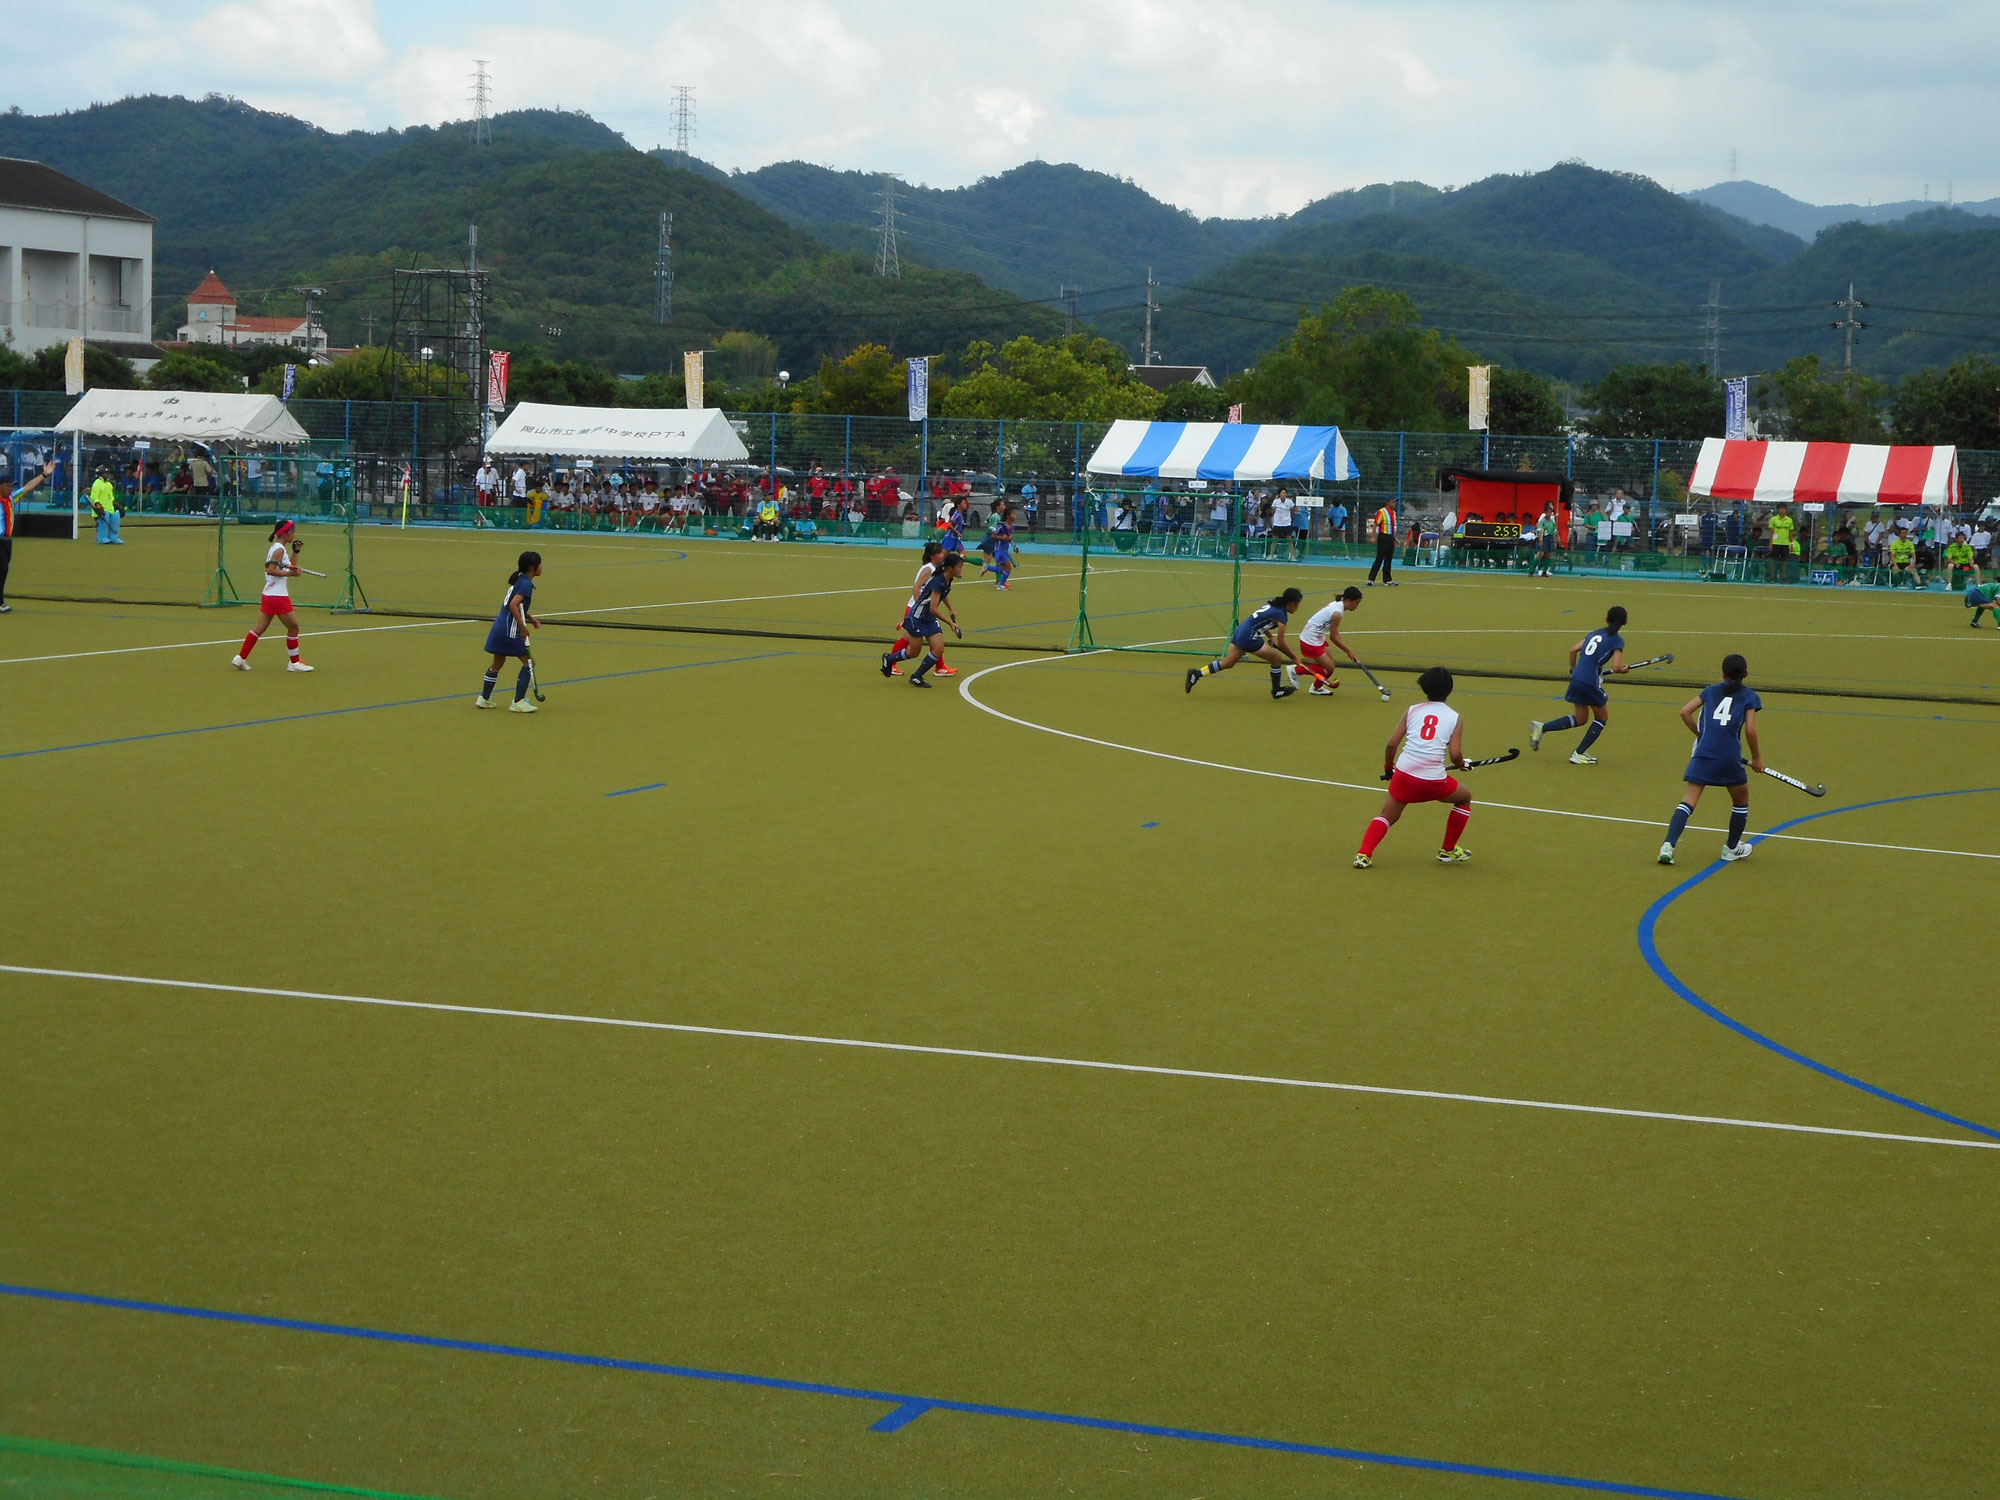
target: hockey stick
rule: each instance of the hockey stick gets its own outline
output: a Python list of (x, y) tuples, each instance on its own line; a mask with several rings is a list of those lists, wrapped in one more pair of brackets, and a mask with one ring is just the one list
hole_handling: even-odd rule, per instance
[(324, 578), (328, 576), (324, 573), (309, 569), (306, 569), (295, 564), (291, 570), (295, 574)]
[[(1823, 798), (1828, 793), (1824, 784), (1810, 784), (1767, 766), (1761, 770), (1763, 774), (1816, 798)], [(1746, 766), (1750, 763), (1746, 760), (1742, 762)]]
[(1371, 683), (1375, 687), (1383, 701), (1391, 701), (1391, 691), (1383, 685), (1366, 666), (1357, 660), (1353, 663)]
[[(1513, 747), (1503, 754), (1497, 756), (1468, 761), (1460, 769), (1466, 770), (1506, 763), (1519, 758), (1521, 754), (1519, 747)], [(1385, 772), (1380, 779), (1387, 781), (1391, 779), (1393, 772)]]
[(1626, 668), (1628, 672), (1634, 670), (1655, 665), (1672, 664), (1675, 660), (1674, 653), (1667, 653), (1659, 656), (1628, 664)]
[(529, 687), (537, 703), (546, 703), (546, 696), (540, 686), (531, 649), (526, 649), (524, 655), (529, 675)]

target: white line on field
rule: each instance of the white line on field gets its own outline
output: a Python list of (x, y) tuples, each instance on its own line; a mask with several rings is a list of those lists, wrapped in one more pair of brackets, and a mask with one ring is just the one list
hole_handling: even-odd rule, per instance
[[(0, 658), (0, 665), (23, 664), (183, 649), (241, 644), (241, 636), (233, 635), (221, 640), (190, 641), (15, 658)], [(310, 632), (313, 638), (336, 635), (422, 629), (471, 622), (455, 620), (425, 620), (411, 623), (357, 627), (344, 627)]]
[[(1271, 779), (1382, 794), (1381, 784), (1353, 783), (1211, 761), (1098, 738), (1040, 724), (1010, 715), (982, 702), (971, 691), (974, 684), (992, 673), (1046, 661), (1075, 661), (1088, 656), (1110, 654), (1100, 650), (1065, 657), (1033, 658), (999, 664), (971, 674), (959, 682), (959, 694), (970, 704), (988, 714), (1012, 724), (1075, 741), (1177, 763)], [(1756, 834), (1757, 841), (1780, 840), (1893, 851), (2000, 860), (2000, 853), (1946, 849), (1799, 835), (1790, 833)], [(1480, 797), (1478, 806), (1546, 815), (1658, 828), (1661, 820), (1608, 815), (1495, 801)]]
[(0, 964), (0, 972), (36, 977), (414, 1010), (503, 1019), (527, 1020), (1032, 1065), (1129, 1074), (1552, 1111), (1556, 1112), (1999, 1151), (2000, 1141), (1925, 1136), (1793, 1123), (1276, 1076), (1064, 1057), (599, 1016), (488, 1007), (18, 965)]

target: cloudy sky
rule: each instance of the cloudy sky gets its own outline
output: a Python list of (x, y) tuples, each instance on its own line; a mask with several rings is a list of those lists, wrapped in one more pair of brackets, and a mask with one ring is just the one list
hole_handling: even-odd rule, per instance
[(591, 112), (642, 147), (671, 142), (671, 85), (696, 87), (697, 154), (731, 169), (796, 158), (951, 187), (1038, 156), (1128, 176), (1160, 197), (1204, 215), (1285, 212), (1329, 191), (1394, 178), (1450, 185), (1572, 158), (1648, 175), (1680, 191), (1726, 178), (1732, 146), (1741, 150), (1739, 173), (1813, 202), (1884, 201), (1954, 191), (1959, 200), (2000, 196), (2000, 165), (1991, 144), (2000, 115), (2000, 33), (1991, 0), (1449, 0), (1012, 0), (1008, 4), (889, 0), (602, 0), (559, 6), (515, 0), (146, 0), (79, 0), (65, 10), (67, 43), (9, 71), (12, 100), (34, 114), (145, 92), (230, 94), (340, 130), (465, 118), (474, 57), (489, 58), (497, 107), (552, 106)]

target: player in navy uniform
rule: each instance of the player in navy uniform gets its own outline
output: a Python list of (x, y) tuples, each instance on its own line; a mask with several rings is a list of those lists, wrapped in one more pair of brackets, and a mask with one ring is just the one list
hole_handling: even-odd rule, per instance
[(481, 693), (475, 701), (476, 708), (489, 709), (495, 706), (490, 697), (505, 662), (510, 658), (521, 661), (510, 711), (524, 713), (539, 711), (527, 698), (530, 680), (528, 633), (541, 623), (529, 610), (534, 590), (533, 580), (540, 575), (543, 560), (535, 551), (524, 551), (519, 557), (516, 570), (509, 577), (507, 595), (489, 633), (485, 648), (493, 658), (484, 676)]
[(1603, 686), (1603, 675), (1606, 670), (1621, 674), (1628, 671), (1623, 658), (1624, 641), (1620, 633), (1628, 620), (1627, 610), (1616, 605), (1607, 612), (1605, 627), (1592, 632), (1572, 647), (1569, 653), (1572, 673), (1565, 700), (1576, 706), (1572, 714), (1546, 721), (1531, 721), (1530, 740), (1532, 750), (1539, 750), (1544, 734), (1589, 725), (1576, 751), (1569, 758), (1571, 764), (1592, 765), (1597, 761), (1588, 752), (1608, 726), (1608, 699)]
[(1762, 706), (1758, 693), (1746, 687), (1747, 663), (1743, 655), (1731, 654), (1722, 661), (1723, 681), (1705, 688), (1682, 708), (1681, 717), (1696, 739), (1695, 751), (1684, 773), (1685, 795), (1674, 810), (1658, 857), (1660, 864), (1673, 865), (1675, 847), (1706, 786), (1728, 787), (1732, 801), (1727, 839), (1721, 857), (1725, 862), (1749, 858), (1753, 846), (1741, 842), (1748, 821), (1748, 781), (1741, 750), (1742, 741), (1748, 740), (1750, 770), (1764, 770), (1755, 719)]
[[(926, 688), (933, 686), (924, 677), (933, 669), (942, 669), (942, 637), (944, 626), (937, 616), (939, 608), (945, 612), (955, 633), (960, 633), (955, 611), (949, 600), (951, 585), (962, 573), (964, 558), (959, 552), (947, 551), (940, 559), (936, 570), (924, 584), (903, 623), (903, 634), (911, 640), (924, 643), (926, 654), (923, 661), (909, 678), (911, 685)], [(908, 654), (901, 646), (882, 657), (881, 670), (885, 677), (893, 676), (893, 664)]]
[(1257, 657), (1270, 664), (1272, 698), (1286, 698), (1298, 690), (1292, 679), (1297, 658), (1285, 640), (1288, 618), (1301, 607), (1304, 595), (1296, 588), (1288, 588), (1282, 595), (1274, 597), (1235, 627), (1225, 655), (1202, 668), (1189, 668), (1185, 676), (1185, 691), (1189, 692), (1205, 676), (1228, 670), (1248, 655)]
[(1002, 502), (993, 514), (980, 548), (988, 556), (988, 562), (982, 568), (982, 578), (988, 571), (996, 575), (998, 590), (1009, 590), (1009, 577), (1014, 569), (1012, 550), (1014, 531), (1011, 506)]

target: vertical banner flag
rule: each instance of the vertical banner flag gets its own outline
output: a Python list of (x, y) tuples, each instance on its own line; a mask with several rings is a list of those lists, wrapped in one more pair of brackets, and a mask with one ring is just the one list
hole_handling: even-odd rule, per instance
[(85, 344), (81, 338), (72, 338), (68, 343), (64, 364), (66, 395), (81, 395), (85, 389)]
[(703, 409), (703, 379), (704, 351), (697, 350), (684, 352), (684, 374), (686, 405), (689, 410)]
[(506, 408), (511, 354), (507, 351), (494, 350), (489, 352), (487, 408), (490, 412), (504, 412)]
[(1227, 420), (1228, 424), (1241, 425), (1243, 420), (1243, 403), (1235, 403), (1228, 408)]
[(1468, 366), (1469, 383), (1468, 388), (1468, 430), (1484, 430), (1490, 427), (1490, 395), (1491, 365)]
[(297, 365), (288, 362), (284, 367), (282, 394), (281, 400), (287, 404), (292, 397), (296, 387)]
[(927, 420), (930, 356), (910, 357), (907, 363), (908, 420), (915, 422)]
[(1725, 439), (1740, 440), (1747, 436), (1747, 397), (1748, 377), (1731, 378), (1725, 382), (1726, 397)]

